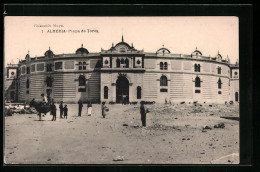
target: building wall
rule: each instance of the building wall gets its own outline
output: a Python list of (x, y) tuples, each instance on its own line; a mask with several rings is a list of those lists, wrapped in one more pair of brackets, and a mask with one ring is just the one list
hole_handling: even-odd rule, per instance
[(231, 68), (232, 76), (231, 74), (230, 87), (230, 98), (233, 102), (237, 102), (235, 98), (236, 98), (236, 92), (238, 95), (238, 103), (239, 101), (240, 94), (239, 91), (239, 71), (238, 67), (234, 68)]
[[(165, 59), (145, 59), (144, 63), (148, 62), (149, 67), (144, 74), (143, 84), (144, 88), (144, 99), (148, 101), (154, 101), (162, 103), (166, 101), (177, 102), (185, 100), (188, 101), (213, 102), (217, 102), (222, 103), (229, 100), (230, 94), (229, 78), (230, 74), (229, 67), (224, 64), (217, 64), (203, 61), (171, 59), (171, 60), (163, 58)], [(160, 86), (160, 76), (165, 75), (168, 79), (168, 86)], [(168, 62), (168, 70), (160, 70), (160, 62)], [(201, 87), (195, 87), (195, 79), (198, 75), (201, 81)], [(200, 64), (200, 72), (194, 72), (194, 64)], [(222, 80), (221, 89), (218, 88), (218, 79)], [(160, 92), (160, 88), (164, 88), (168, 90), (168, 92)], [(217, 73), (217, 68), (221, 66), (221, 74)], [(195, 90), (200, 90), (200, 93), (195, 93)]]
[[(122, 72), (125, 73), (129, 83), (129, 101), (134, 102), (143, 100), (148, 101), (154, 101), (162, 103), (166, 101), (177, 102), (184, 101), (214, 102), (223, 103), (226, 101), (233, 100), (235, 91), (239, 89), (238, 84), (230, 79), (230, 67), (225, 63), (211, 61), (191, 58), (178, 58), (167, 55), (167, 57), (161, 56), (144, 56), (144, 71), (140, 70), (135, 71), (132, 64), (138, 65), (133, 61), (137, 59), (142, 60), (143, 56), (139, 55), (134, 56), (130, 55), (120, 56), (104, 56), (105, 59), (112, 60), (112, 69), (104, 72), (99, 67), (99, 63), (103, 60), (100, 55), (91, 56), (73, 55), (66, 57), (64, 55), (58, 58), (41, 58), (35, 61), (28, 61), (21, 63), (19, 70), (22, 74), (19, 78), (19, 101), (24, 102), (29, 102), (34, 98), (39, 101), (42, 93), (46, 94), (47, 89), (52, 89), (51, 97), (57, 102), (61, 101), (75, 103), (80, 100), (84, 102), (90, 101), (95, 102), (105, 101), (110, 102), (116, 102), (116, 83), (119, 73), (116, 68), (116, 58), (122, 58), (129, 57), (129, 69), (122, 69)], [(51, 63), (55, 66), (55, 62), (62, 62), (62, 69), (57, 70), (53, 68), (51, 72), (46, 71), (47, 63)], [(79, 76), (85, 76), (86, 80), (86, 91), (80, 93)], [(162, 75), (167, 76), (168, 86), (160, 86), (160, 79)], [(47, 87), (46, 80), (47, 75), (53, 79), (52, 87)], [(198, 76), (201, 81), (201, 87), (195, 87), (195, 80)], [(79, 70), (79, 62), (85, 62), (86, 70)], [(35, 71), (27, 74), (26, 68), (30, 66), (32, 70), (32, 65), (35, 65)], [(104, 99), (104, 87), (108, 86), (108, 99)], [(141, 86), (141, 99), (137, 99), (137, 87)], [(167, 63), (167, 69), (160, 70), (160, 62)], [(200, 64), (200, 71), (195, 72), (194, 64)], [(30, 88), (26, 89), (26, 80), (30, 79)], [(221, 80), (221, 89), (217, 88), (219, 79)], [(38, 71), (38, 64), (44, 64)], [(221, 74), (218, 74), (218, 67), (221, 67)], [(161, 92), (161, 89), (167, 89), (167, 92)], [(110, 69), (110, 64), (105, 67)], [(198, 89), (201, 93), (195, 93)], [(233, 76), (236, 72), (232, 71)]]

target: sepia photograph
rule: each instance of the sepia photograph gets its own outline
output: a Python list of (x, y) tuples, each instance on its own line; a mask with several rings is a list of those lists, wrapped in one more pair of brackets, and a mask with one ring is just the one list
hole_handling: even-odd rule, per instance
[(3, 121), (4, 125), (3, 142), (4, 163), (8, 165), (15, 164), (149, 164), (240, 164), (240, 123), (239, 54), (239, 18), (235, 16), (181, 16), (123, 17), (57, 16), (5, 16), (4, 21), (4, 112)]

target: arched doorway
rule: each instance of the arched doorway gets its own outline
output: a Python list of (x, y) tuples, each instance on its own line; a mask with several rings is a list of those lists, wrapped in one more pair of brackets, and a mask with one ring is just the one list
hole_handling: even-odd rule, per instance
[(129, 82), (127, 78), (125, 77), (119, 77), (116, 82), (116, 103), (128, 103), (129, 101)]
[(235, 101), (239, 102), (238, 101), (239, 98), (238, 97), (238, 92), (235, 92)]
[(10, 97), (11, 101), (15, 101), (15, 92), (12, 91), (10, 94)]

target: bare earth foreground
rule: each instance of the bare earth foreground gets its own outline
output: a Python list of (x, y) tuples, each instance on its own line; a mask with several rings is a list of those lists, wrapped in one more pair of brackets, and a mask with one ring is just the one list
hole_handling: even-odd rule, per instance
[[(92, 116), (86, 116), (86, 104), (83, 108), (82, 117), (77, 117), (78, 106), (75, 104), (68, 104), (68, 119), (60, 119), (58, 109), (57, 112), (57, 121), (51, 121), (52, 117), (48, 112), (41, 122), (36, 114), (16, 114), (9, 117), (5, 117), (5, 146), (4, 151), (6, 164), (212, 164), (235, 164), (239, 163), (239, 121), (220, 117), (224, 116), (239, 118), (239, 105), (214, 105), (204, 104), (195, 106), (192, 104), (176, 104), (172, 105), (156, 104), (147, 106), (151, 112), (147, 114), (147, 128), (140, 127), (141, 123), (139, 111), (139, 105), (108, 105), (110, 110), (106, 119), (102, 118), (101, 113), (100, 105), (93, 105)], [(220, 123), (225, 123), (225, 128), (213, 128)], [(213, 129), (201, 129), (206, 125)]]

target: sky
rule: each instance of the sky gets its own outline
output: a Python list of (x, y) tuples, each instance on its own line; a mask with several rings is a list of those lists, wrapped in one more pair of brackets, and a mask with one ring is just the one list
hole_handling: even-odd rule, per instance
[[(29, 50), (30, 57), (42, 56), (50, 48), (55, 54), (74, 53), (83, 44), (84, 48), (87, 48), (89, 52), (100, 52), (102, 48), (107, 49), (121, 41), (122, 35), (124, 36), (124, 41), (130, 45), (133, 43), (134, 47), (139, 50), (144, 49), (145, 52), (155, 52), (160, 48), (164, 47), (169, 49), (171, 53), (182, 54), (191, 54), (196, 48), (202, 52), (203, 56), (208, 56), (215, 57), (219, 51), (224, 59), (229, 56), (231, 63), (235, 63), (239, 56), (239, 19), (236, 17), (25, 17), (8, 16), (4, 18), (4, 58), (5, 64), (12, 62), (17, 64), (20, 59), (24, 59)], [(51, 33), (50, 30), (64, 30), (67, 32), (61, 33)], [(93, 30), (95, 32), (87, 32)], [(47, 27), (40, 27), (42, 25)]]

